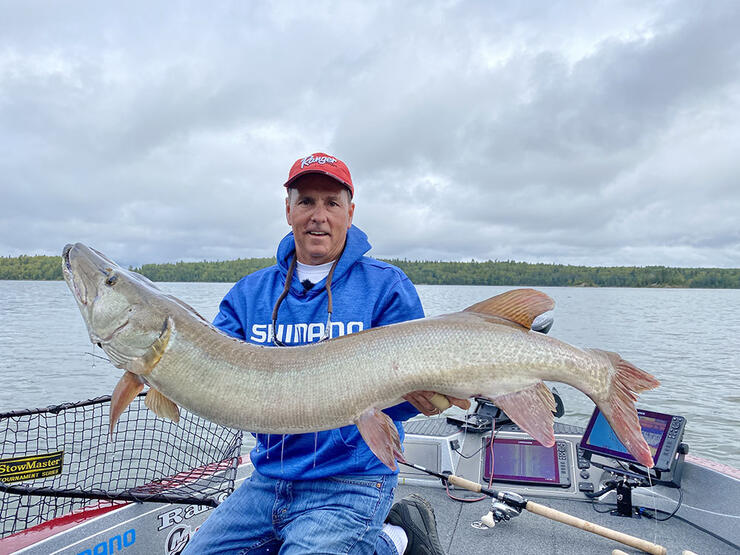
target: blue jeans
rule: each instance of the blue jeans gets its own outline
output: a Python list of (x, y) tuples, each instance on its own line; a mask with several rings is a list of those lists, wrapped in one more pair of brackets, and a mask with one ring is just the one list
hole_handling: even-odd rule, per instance
[(397, 475), (362, 476), (348, 475), (308, 481), (293, 481), (268, 478), (254, 471), (250, 478), (215, 509), (193, 536), (183, 553), (190, 555), (213, 554), (309, 553), (340, 554), (397, 554), (391, 540), (380, 531), (392, 504)]

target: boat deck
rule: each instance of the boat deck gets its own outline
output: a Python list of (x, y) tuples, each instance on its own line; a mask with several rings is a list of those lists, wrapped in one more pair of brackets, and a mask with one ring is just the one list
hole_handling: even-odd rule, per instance
[[(440, 539), (448, 554), (477, 553), (494, 553), (609, 554), (616, 548), (631, 554), (642, 552), (611, 540), (525, 511), (508, 522), (497, 523), (495, 528), (480, 530), (471, 525), (489, 511), (490, 503), (488, 499), (474, 503), (461, 503), (448, 498), (444, 488), (438, 488), (402, 485), (397, 488), (396, 498), (400, 499), (411, 493), (417, 493), (432, 503), (435, 511)], [(589, 502), (576, 502), (571, 500), (551, 499), (546, 500), (531, 498), (531, 500), (574, 516), (666, 547), (669, 553), (680, 553), (687, 550), (700, 554), (737, 554), (739, 550), (677, 516), (665, 522), (660, 522), (647, 518), (626, 518), (597, 513)], [(602, 511), (606, 507), (596, 507)]]
[[(571, 486), (537, 486), (494, 482), (493, 489), (517, 492), (529, 500), (587, 521), (666, 547), (669, 553), (682, 553), (685, 549), (698, 554), (738, 554), (740, 541), (740, 470), (688, 457), (683, 464), (682, 503), (675, 516), (662, 523), (649, 518), (627, 518), (608, 514), (616, 505), (616, 494), (612, 491), (593, 504), (578, 488), (580, 469), (572, 465)], [(0, 541), (0, 554), (16, 552), (35, 555), (126, 552), (131, 553), (177, 553), (210, 512), (209, 508), (192, 505), (124, 502), (84, 514), (58, 518)], [(640, 551), (617, 542), (526, 511), (510, 520), (483, 529), (474, 526), (490, 509), (490, 498), (473, 503), (464, 503), (450, 499), (439, 480), (406, 468), (402, 470), (395, 494), (396, 501), (414, 492), (427, 499), (434, 507), (441, 543), (449, 554), (495, 553), (609, 554), (616, 548), (631, 554)], [(465, 458), (455, 465), (448, 447), (458, 430), (440, 418), (408, 422), (405, 446), (408, 458), (429, 468), (436, 464), (441, 473), (449, 463), (456, 474), (474, 481), (481, 481), (482, 456)], [(633, 505), (647, 509), (658, 507), (662, 519), (677, 507), (679, 489), (656, 485), (651, 489), (640, 487), (633, 491)], [(571, 456), (575, 456), (577, 440), (583, 429), (557, 424), (555, 437), (567, 444)], [(460, 452), (478, 452), (482, 436), (469, 436), (460, 443)], [(236, 485), (240, 485), (253, 471), (247, 457), (238, 470)], [(591, 480), (598, 490), (608, 476), (590, 467)], [(477, 495), (459, 488), (452, 493), (459, 498)], [(500, 431), (500, 437), (521, 432)], [(250, 447), (247, 441), (241, 452), (246, 455)]]

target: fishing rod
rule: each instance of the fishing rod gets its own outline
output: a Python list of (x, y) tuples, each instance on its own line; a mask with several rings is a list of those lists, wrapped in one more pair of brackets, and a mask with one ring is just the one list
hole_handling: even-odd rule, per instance
[(452, 474), (443, 474), (428, 469), (420, 465), (398, 460), (399, 463), (440, 479), (444, 484), (448, 483), (476, 493), (480, 493), (497, 500), (504, 505), (492, 507), (492, 511), (480, 520), (488, 527), (493, 527), (496, 521), (503, 520), (508, 520), (513, 516), (519, 515), (522, 509), (533, 513), (616, 541), (654, 555), (666, 555), (667, 551), (665, 547), (591, 522), (528, 500), (520, 495), (512, 492), (500, 491), (484, 487), (483, 485)]

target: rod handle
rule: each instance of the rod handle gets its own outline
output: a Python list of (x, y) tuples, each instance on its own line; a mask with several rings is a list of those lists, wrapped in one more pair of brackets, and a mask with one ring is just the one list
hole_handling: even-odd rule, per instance
[(562, 523), (611, 539), (653, 555), (666, 555), (667, 551), (665, 547), (655, 544), (639, 538), (610, 529), (556, 510), (530, 501), (528, 501), (525, 508), (531, 512)]
[(481, 492), (482, 486), (480, 483), (474, 482), (458, 476), (454, 475), (447, 476), (447, 481), (452, 484), (474, 492)]

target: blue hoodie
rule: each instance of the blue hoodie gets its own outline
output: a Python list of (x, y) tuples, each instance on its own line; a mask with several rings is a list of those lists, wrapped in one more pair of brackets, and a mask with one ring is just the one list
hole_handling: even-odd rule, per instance
[[(333, 302), (332, 337), (380, 326), (423, 317), (423, 310), (416, 290), (405, 274), (395, 266), (364, 256), (371, 247), (364, 232), (353, 226), (348, 231), (345, 249), (335, 269), (331, 284)], [(315, 479), (344, 474), (393, 474), (369, 449), (354, 425), (331, 430), (308, 434), (277, 435), (257, 434), (257, 444), (250, 454), (251, 461), (261, 474), (274, 478), (293, 479)], [(296, 252), (292, 231), (279, 243), (276, 265), (250, 274), (235, 284), (222, 301), (214, 325), (233, 337), (257, 344), (271, 345), (271, 317), (275, 302), (284, 289), (288, 268)], [(305, 290), (294, 273), (289, 293), (279, 307), (276, 336), (287, 345), (297, 345), (318, 341), (323, 335), (327, 319), (328, 302), (324, 279), (309, 290)], [(402, 441), (404, 436), (402, 422), (420, 412), (408, 402), (384, 410), (394, 420)]]

